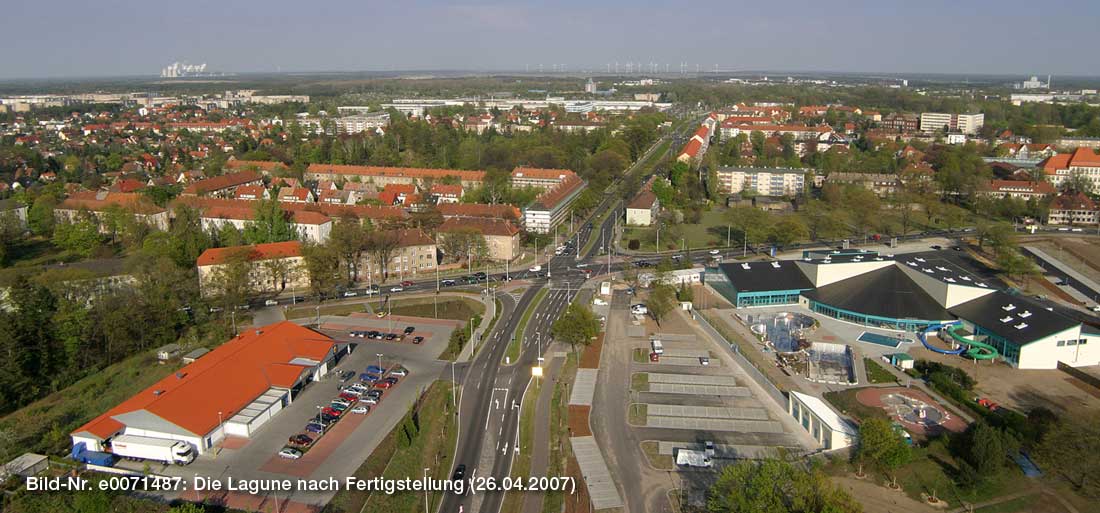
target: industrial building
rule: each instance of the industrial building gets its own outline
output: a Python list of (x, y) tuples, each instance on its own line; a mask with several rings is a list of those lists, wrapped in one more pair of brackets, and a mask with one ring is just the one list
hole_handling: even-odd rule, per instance
[(977, 347), (989, 346), (987, 357), (1002, 358), (1012, 366), (1023, 369), (1055, 369), (1059, 363), (1071, 366), (1100, 365), (1100, 330), (1052, 310), (1030, 298), (997, 290), (994, 285), (934, 255), (892, 256), (864, 250), (807, 252), (798, 260), (722, 264), (707, 270), (704, 282), (739, 308), (779, 305), (798, 305), (815, 313), (862, 326), (922, 334), (952, 327), (968, 334), (960, 343)]
[(72, 444), (84, 443), (89, 450), (108, 451), (113, 438), (123, 435), (187, 442), (200, 454), (212, 448), (227, 436), (249, 437), (291, 402), (299, 391), (310, 382), (321, 379), (334, 365), (337, 358), (347, 347), (322, 334), (290, 322), (285, 321), (244, 332), (72, 432)]

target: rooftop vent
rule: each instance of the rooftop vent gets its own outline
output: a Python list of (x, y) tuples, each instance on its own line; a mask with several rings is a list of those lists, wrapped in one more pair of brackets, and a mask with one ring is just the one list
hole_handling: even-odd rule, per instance
[(262, 330), (258, 329), (254, 331), (256, 335), (260, 335), (264, 332)]
[(944, 281), (951, 283), (956, 283), (956, 280), (952, 278), (948, 277), (943, 279), (945, 280)]
[(750, 269), (750, 267), (748, 263), (744, 263), (741, 265), (743, 269), (748, 270)]
[(1014, 326), (1017, 330), (1021, 330), (1028, 327), (1028, 324), (1024, 323), (1022, 323)]
[(777, 261), (771, 263), (772, 267), (777, 269), (781, 268), (781, 265)]
[(1020, 318), (1026, 318), (1031, 316), (1032, 314), (1030, 311), (1026, 310), (1025, 311), (1018, 314)]
[(925, 259), (921, 258), (915, 258), (916, 261), (921, 263), (925, 263), (926, 262)]
[(1013, 304), (1008, 304), (1004, 306), (1001, 308), (1005, 311), (1011, 311), (1015, 310), (1016, 306)]
[(1006, 316), (1006, 317), (999, 320), (1003, 323), (1008, 323), (1014, 320), (1014, 317), (1010, 316)]
[(936, 266), (935, 268), (940, 271), (947, 272), (950, 270), (946, 268), (941, 266)]
[(908, 265), (914, 267), (918, 267), (917, 263), (915, 262), (910, 261), (905, 263)]
[(976, 281), (976, 285), (978, 285), (980, 287), (987, 287), (987, 285), (983, 283), (977, 282)]
[(971, 281), (971, 278), (967, 276), (960, 276), (961, 279), (965, 281)]

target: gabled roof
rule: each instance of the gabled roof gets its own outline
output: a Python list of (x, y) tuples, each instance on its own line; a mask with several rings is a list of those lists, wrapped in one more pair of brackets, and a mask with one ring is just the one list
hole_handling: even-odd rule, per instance
[(130, 398), (74, 431), (74, 435), (92, 436), (104, 440), (125, 428), (126, 424), (143, 421), (164, 423), (196, 436), (203, 436), (215, 429), (221, 421), (230, 418), (273, 386), (287, 388), (293, 383), (287, 379), (296, 367), (303, 371), (309, 367), (290, 363), (308, 361), (319, 362), (325, 360), (334, 348), (334, 340), (322, 334), (287, 321), (249, 330), (231, 339), (199, 359)]
[(447, 233), (472, 229), (481, 233), (486, 236), (516, 236), (520, 231), (511, 221), (503, 219), (481, 218), (448, 218), (436, 229), (440, 233)]
[(631, 209), (645, 209), (647, 210), (652, 208), (657, 199), (656, 195), (651, 190), (643, 190), (635, 197), (627, 207)]
[(559, 204), (584, 187), (585, 183), (581, 178), (574, 174), (567, 177), (552, 188), (540, 194), (532, 205), (534, 207), (541, 207), (546, 210), (551, 210), (558, 206)]
[(154, 204), (143, 195), (138, 193), (132, 193), (97, 191), (83, 191), (74, 193), (57, 205), (57, 209), (78, 210), (85, 209), (92, 212), (102, 212), (112, 205), (117, 205), (125, 210), (136, 214), (149, 215), (165, 212), (166, 210)]
[(286, 242), (271, 243), (243, 246), (237, 246), (207, 249), (197, 258), (197, 266), (201, 267), (211, 265), (217, 265), (225, 263), (232, 257), (239, 254), (243, 254), (250, 261), (277, 259), (301, 256), (301, 243), (297, 241), (288, 241)]
[(184, 189), (183, 194), (191, 194), (198, 195), (230, 188), (253, 182), (262, 180), (262, 176), (258, 172), (250, 170), (232, 173), (196, 181), (189, 185)]
[(1097, 210), (1096, 204), (1086, 195), (1080, 191), (1075, 193), (1064, 193), (1056, 197), (1051, 203), (1049, 207), (1050, 211), (1059, 210), (1068, 210), (1091, 211)]
[(478, 170), (464, 170), (386, 167), (325, 164), (311, 164), (308, 168), (307, 173), (350, 175), (366, 177), (376, 176), (381, 177), (406, 177), (422, 179), (427, 178), (439, 179), (447, 177), (456, 177), (464, 181), (482, 181), (486, 172)]
[(520, 218), (521, 212), (517, 207), (505, 204), (494, 204), (444, 203), (436, 207), (444, 218), (453, 217), (479, 217), (509, 219), (515, 220)]
[(575, 175), (574, 171), (567, 169), (551, 169), (545, 168), (515, 167), (511, 174), (513, 179), (520, 178), (524, 178), (546, 180), (555, 180), (562, 181), (569, 177)]

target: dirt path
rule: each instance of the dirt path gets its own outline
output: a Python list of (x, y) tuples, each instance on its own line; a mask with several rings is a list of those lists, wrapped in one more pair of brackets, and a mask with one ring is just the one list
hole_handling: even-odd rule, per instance
[(850, 493), (854, 497), (864, 506), (864, 511), (871, 513), (934, 513), (943, 511), (942, 509), (936, 508), (909, 498), (904, 492), (892, 490), (869, 481), (848, 477), (835, 477), (831, 479), (839, 486)]

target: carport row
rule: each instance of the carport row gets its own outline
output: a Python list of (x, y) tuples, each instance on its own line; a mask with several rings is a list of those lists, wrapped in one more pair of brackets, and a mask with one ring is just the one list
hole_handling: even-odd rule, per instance
[(761, 408), (710, 407), (674, 405), (648, 404), (646, 408), (646, 427), (657, 428), (717, 431), (771, 433), (783, 433), (783, 428), (780, 422), (768, 420), (767, 411)]
[(746, 387), (736, 386), (735, 378), (728, 376), (698, 375), (654, 373), (648, 373), (648, 392), (683, 394), (743, 397), (752, 397), (751, 391)]

